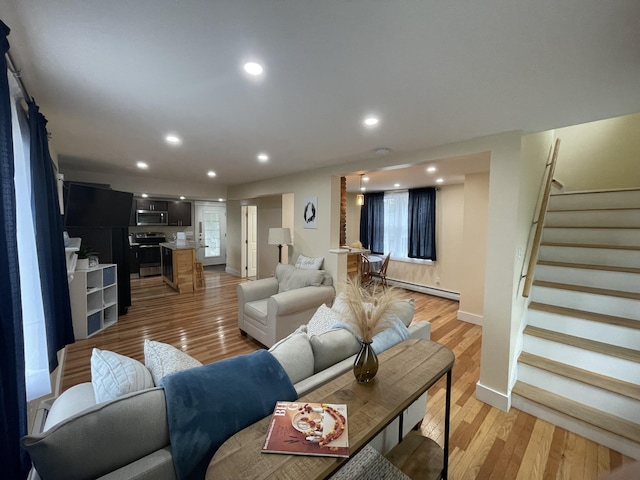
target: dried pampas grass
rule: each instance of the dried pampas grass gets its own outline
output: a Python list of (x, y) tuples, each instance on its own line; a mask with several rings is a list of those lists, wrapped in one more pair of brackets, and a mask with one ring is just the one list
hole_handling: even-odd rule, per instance
[(351, 314), (346, 320), (360, 337), (363, 343), (370, 343), (375, 335), (390, 327), (392, 322), (388, 314), (393, 312), (396, 305), (401, 299), (399, 291), (392, 287), (384, 289), (375, 284), (363, 288), (360, 284), (359, 277), (354, 280), (348, 278), (343, 299)]

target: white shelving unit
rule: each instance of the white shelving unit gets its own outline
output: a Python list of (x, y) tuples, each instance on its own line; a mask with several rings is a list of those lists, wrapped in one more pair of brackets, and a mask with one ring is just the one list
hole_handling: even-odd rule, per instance
[(76, 270), (69, 286), (74, 333), (77, 339), (87, 338), (109, 326), (117, 322), (118, 318), (117, 293), (117, 264), (101, 264), (86, 270)]

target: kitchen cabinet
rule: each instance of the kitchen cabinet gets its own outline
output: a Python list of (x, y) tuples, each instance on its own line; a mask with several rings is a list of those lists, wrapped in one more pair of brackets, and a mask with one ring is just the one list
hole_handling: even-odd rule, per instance
[(130, 254), (129, 258), (130, 262), (130, 275), (135, 278), (138, 278), (140, 275), (140, 268), (139, 249), (140, 249), (139, 245), (130, 245)]
[(76, 270), (73, 279), (69, 285), (73, 327), (75, 339), (85, 339), (104, 329), (118, 321), (118, 301), (117, 264), (101, 264), (86, 270)]
[(162, 261), (163, 281), (174, 289), (181, 293), (194, 291), (196, 282), (194, 265), (196, 260), (195, 255), (195, 248), (191, 246), (180, 247), (170, 243), (161, 243), (162, 253)]
[(160, 211), (166, 212), (168, 209), (168, 201), (159, 200), (139, 199), (135, 201), (137, 205), (137, 210)]
[(179, 201), (172, 201), (168, 203), (168, 225), (173, 226), (191, 226), (191, 202)]

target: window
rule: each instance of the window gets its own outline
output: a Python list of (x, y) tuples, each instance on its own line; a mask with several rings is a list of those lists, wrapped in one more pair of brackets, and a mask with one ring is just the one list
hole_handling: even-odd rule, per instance
[(408, 258), (408, 234), (409, 230), (408, 219), (408, 191), (402, 192), (385, 192), (384, 199), (384, 253), (386, 254), (390, 252), (393, 258)]
[(419, 260), (436, 261), (435, 240), (435, 211), (436, 193), (434, 188), (430, 187), (399, 191), (365, 194), (365, 201), (361, 213), (361, 242), (374, 253), (384, 254), (391, 253), (391, 257), (398, 260)]

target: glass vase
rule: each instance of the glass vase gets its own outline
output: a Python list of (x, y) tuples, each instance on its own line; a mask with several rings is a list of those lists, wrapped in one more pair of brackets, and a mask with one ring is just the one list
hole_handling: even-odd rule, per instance
[(360, 350), (356, 357), (353, 369), (356, 380), (360, 383), (367, 383), (373, 380), (378, 370), (379, 361), (372, 347), (371, 342), (362, 342)]

